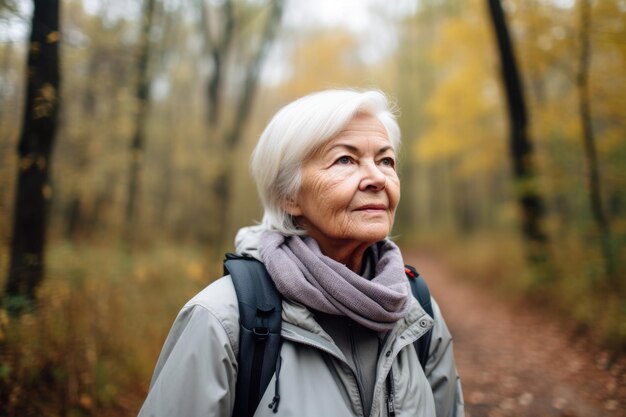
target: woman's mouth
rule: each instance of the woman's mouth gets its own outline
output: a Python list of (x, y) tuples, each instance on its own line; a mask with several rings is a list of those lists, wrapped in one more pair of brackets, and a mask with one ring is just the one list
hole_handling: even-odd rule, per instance
[(354, 211), (364, 211), (371, 212), (386, 211), (387, 209), (386, 205), (382, 204), (368, 204), (366, 205), (360, 206)]

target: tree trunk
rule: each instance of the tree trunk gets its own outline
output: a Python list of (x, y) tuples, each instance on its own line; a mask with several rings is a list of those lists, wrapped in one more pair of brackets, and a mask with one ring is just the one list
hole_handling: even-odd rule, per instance
[(5, 295), (6, 306), (10, 311), (18, 313), (34, 301), (37, 287), (43, 279), (45, 238), (49, 201), (52, 193), (49, 181), (50, 158), (53, 147), (58, 118), (60, 77), (59, 70), (59, 18), (60, 0), (35, 0), (28, 57), (26, 97), (21, 136), (18, 145), (18, 155), (19, 159), (14, 212), (10, 264)]
[(579, 111), (581, 123), (584, 153), (590, 209), (600, 235), (601, 247), (608, 284), (614, 289), (617, 289), (618, 283), (615, 273), (615, 262), (612, 250), (612, 241), (609, 221), (602, 200), (601, 185), (596, 147), (592, 123), (591, 107), (589, 93), (590, 40), (589, 34), (591, 7), (589, 0), (580, 0), (580, 44), (579, 67), (577, 79), (577, 86), (579, 101)]
[[(265, 23), (258, 49), (251, 62), (248, 64), (242, 91), (237, 102), (235, 118), (225, 138), (225, 160), (233, 160), (243, 132), (248, 121), (256, 93), (260, 74), (264, 61), (274, 40), (282, 16), (283, 0), (272, 0), (271, 9)], [(233, 173), (231, 165), (224, 165), (220, 170), (214, 184), (214, 194), (216, 198), (218, 214), (215, 243), (217, 244), (216, 253), (221, 253), (219, 247), (229, 240), (227, 236), (230, 224), (229, 210), (233, 194), (231, 190), (233, 186)]]
[(150, 33), (155, 10), (155, 0), (145, 0), (143, 21), (137, 66), (137, 80), (136, 97), (138, 107), (135, 120), (135, 130), (130, 149), (130, 163), (126, 210), (125, 239), (127, 244), (133, 246), (136, 236), (136, 216), (140, 185), (140, 178), (145, 148), (145, 121), (148, 116), (150, 84), (149, 68), (150, 48)]
[[(509, 146), (513, 172), (514, 190), (520, 211), (521, 217), (521, 230), (526, 243), (528, 259), (533, 266), (545, 265), (547, 258), (547, 236), (543, 230), (544, 204), (536, 183), (535, 166), (533, 147), (527, 131), (527, 123), (528, 119), (521, 78), (519, 74), (514, 52), (502, 6), (499, 0), (487, 0), (497, 42), (501, 63), (501, 71), (506, 93), (510, 129)], [(544, 271), (535, 271), (540, 274), (539, 279), (549, 278)]]
[(200, 22), (202, 26), (204, 39), (205, 53), (210, 56), (213, 62), (213, 70), (207, 86), (208, 115), (207, 117), (210, 128), (215, 128), (221, 115), (222, 93), (224, 69), (227, 59), (227, 57), (231, 50), (236, 22), (233, 5), (231, 0), (225, 1), (223, 5), (223, 29), (218, 31), (222, 36), (217, 39), (213, 39), (211, 30), (210, 11), (209, 6), (205, 0), (197, 0), (201, 18)]
[(235, 118), (230, 131), (227, 135), (226, 140), (227, 149), (234, 149), (238, 144), (247, 123), (257, 90), (260, 73), (265, 59), (274, 40), (281, 19), (283, 8), (283, 0), (273, 0), (271, 3), (271, 8), (265, 24), (258, 50), (252, 61), (247, 68), (243, 89), (238, 101)]

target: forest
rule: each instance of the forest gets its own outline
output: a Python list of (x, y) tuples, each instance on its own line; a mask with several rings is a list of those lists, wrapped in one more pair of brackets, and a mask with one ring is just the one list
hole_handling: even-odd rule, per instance
[(585, 335), (617, 360), (626, 349), (626, 0), (351, 0), (346, 2), (293, 0), (0, 0), (0, 416), (135, 416), (146, 393), (156, 358), (176, 313), (191, 296), (222, 275), (222, 261), (240, 227), (258, 222), (263, 214), (249, 170), (249, 156), (262, 130), (276, 111), (299, 96), (326, 88), (381, 89), (393, 99), (403, 135), (399, 171), (403, 190), (392, 237), (406, 251), (427, 251), (455, 270), (456, 278), (487, 289), (498, 298), (527, 304), (566, 327), (571, 334)]

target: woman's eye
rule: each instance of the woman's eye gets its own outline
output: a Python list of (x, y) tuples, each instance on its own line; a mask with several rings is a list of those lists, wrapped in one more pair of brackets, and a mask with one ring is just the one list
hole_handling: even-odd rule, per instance
[(387, 158), (383, 158), (380, 162), (381, 164), (386, 166), (395, 167), (395, 161), (394, 159), (390, 157), (385, 157)]
[(343, 156), (339, 158), (338, 158), (336, 162), (336, 163), (341, 164), (343, 165), (348, 164), (351, 162), (351, 158), (347, 156)]

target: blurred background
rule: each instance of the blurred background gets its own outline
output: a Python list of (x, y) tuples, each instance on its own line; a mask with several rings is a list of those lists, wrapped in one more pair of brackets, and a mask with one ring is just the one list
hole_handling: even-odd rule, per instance
[(406, 253), (429, 254), (450, 267), (459, 278), (485, 288), (504, 300), (522, 300), (619, 358), (626, 345), (626, 0), (392, 0), (39, 0), (0, 0), (0, 282), (4, 299), (0, 311), (0, 415), (134, 416), (144, 397), (157, 355), (177, 311), (193, 294), (221, 275), (223, 252), (231, 250), (236, 229), (261, 219), (260, 205), (248, 169), (249, 154), (267, 122), (282, 105), (309, 92), (332, 87), (376, 88), (385, 91), (396, 105), (403, 138), (400, 172), (403, 194), (393, 234)]

